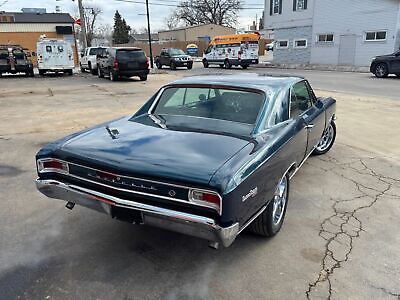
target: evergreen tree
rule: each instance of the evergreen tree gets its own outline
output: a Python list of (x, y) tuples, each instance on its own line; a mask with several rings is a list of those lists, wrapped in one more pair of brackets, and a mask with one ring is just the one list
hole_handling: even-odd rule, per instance
[(122, 18), (118, 10), (115, 12), (114, 19), (114, 23), (113, 40), (113, 44), (124, 44), (129, 42), (129, 35), (131, 30), (130, 26), (126, 24), (126, 21)]

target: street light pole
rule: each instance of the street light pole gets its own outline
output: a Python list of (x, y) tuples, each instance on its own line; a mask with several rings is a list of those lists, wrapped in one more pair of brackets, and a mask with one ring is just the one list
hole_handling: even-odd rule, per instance
[(146, 0), (147, 18), (148, 31), (149, 47), (151, 68), (153, 68), (154, 67), (153, 62), (152, 46), (151, 41), (150, 21), (149, 12), (149, 4), (148, 0)]
[(83, 39), (83, 45), (85, 49), (86, 49), (88, 45), (87, 41), (86, 28), (86, 24), (85, 20), (83, 4), (82, 5), (82, 0), (78, 0), (78, 5), (80, 17), (81, 24), (81, 28)]

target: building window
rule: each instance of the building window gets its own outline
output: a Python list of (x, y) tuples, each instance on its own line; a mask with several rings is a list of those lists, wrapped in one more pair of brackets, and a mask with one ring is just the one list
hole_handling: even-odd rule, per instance
[(295, 11), (299, 11), (306, 10), (307, 8), (307, 0), (293, 0), (293, 10)]
[(296, 39), (295, 38), (293, 47), (299, 49), (303, 48), (307, 48), (307, 39)]
[(282, 12), (282, 0), (270, 0), (270, 15), (281, 14)]
[(334, 41), (334, 35), (332, 34), (321, 34), (317, 35), (317, 42), (320, 43), (333, 43)]
[(289, 45), (289, 41), (287, 40), (280, 40), (276, 42), (276, 45), (278, 49), (287, 49)]
[(365, 41), (385, 41), (387, 36), (387, 32), (385, 31), (370, 31), (365, 33)]

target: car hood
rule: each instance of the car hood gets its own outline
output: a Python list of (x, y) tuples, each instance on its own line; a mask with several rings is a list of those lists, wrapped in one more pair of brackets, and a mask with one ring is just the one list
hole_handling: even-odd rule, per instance
[(139, 176), (150, 178), (166, 179), (171, 181), (192, 183), (202, 185), (208, 185), (215, 172), (236, 153), (249, 144), (248, 140), (236, 137), (217, 134), (164, 129), (159, 127), (133, 121), (128, 118), (124, 118), (108, 124), (104, 124), (72, 137), (61, 145), (55, 153), (57, 157), (73, 162), (86, 163), (92, 166), (108, 168), (110, 170), (124, 174)]

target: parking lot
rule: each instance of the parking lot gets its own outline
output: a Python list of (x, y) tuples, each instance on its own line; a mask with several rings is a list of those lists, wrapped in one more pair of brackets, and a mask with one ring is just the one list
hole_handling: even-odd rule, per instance
[[(400, 78), (375, 79), (372, 74), (258, 69), (240, 70), (204, 69), (197, 63), (193, 70), (158, 70), (144, 82), (135, 79), (112, 82), (86, 73), (60, 77), (55, 76), (28, 78), (11, 76), (0, 80), (0, 299), (319, 299), (400, 299), (400, 162), (400, 98)], [(183, 76), (200, 74), (205, 72), (260, 72), (301, 74), (308, 78), (318, 96), (332, 96), (337, 99), (338, 135), (335, 145), (327, 155), (310, 158), (292, 180), (288, 210), (282, 231), (274, 239), (265, 239), (245, 232), (241, 234), (230, 248), (215, 250), (208, 248), (206, 241), (154, 228), (136, 226), (112, 220), (101, 214), (79, 207), (71, 211), (64, 209), (64, 202), (49, 199), (37, 192), (34, 183), (36, 172), (34, 155), (45, 144), (68, 134), (120, 116), (133, 114), (160, 86)]]

